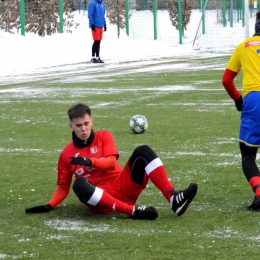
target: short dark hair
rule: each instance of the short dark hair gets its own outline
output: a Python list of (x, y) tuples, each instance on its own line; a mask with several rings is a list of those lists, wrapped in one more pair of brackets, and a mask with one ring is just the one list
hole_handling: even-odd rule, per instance
[(260, 12), (259, 10), (256, 14), (256, 22), (257, 24), (260, 20)]
[(71, 121), (76, 118), (81, 118), (85, 116), (87, 113), (90, 117), (91, 115), (91, 111), (90, 107), (84, 104), (80, 103), (78, 104), (77, 104), (69, 108), (67, 113), (70, 120)]

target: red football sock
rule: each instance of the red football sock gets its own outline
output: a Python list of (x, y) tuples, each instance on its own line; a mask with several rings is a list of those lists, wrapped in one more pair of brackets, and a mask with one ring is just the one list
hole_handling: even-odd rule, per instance
[(147, 165), (145, 169), (147, 174), (152, 182), (163, 194), (165, 198), (169, 201), (172, 196), (172, 195), (170, 191), (174, 189), (174, 187), (171, 183), (168, 177), (164, 166), (159, 158), (157, 158), (155, 159)]
[(122, 213), (132, 216), (134, 205), (129, 205), (113, 197), (105, 191), (97, 187), (96, 188), (94, 193), (88, 202), (90, 205), (95, 206), (100, 206), (105, 207), (109, 209), (112, 209), (113, 211)]
[(259, 176), (255, 176), (251, 178), (250, 177), (249, 183), (251, 187), (255, 193), (256, 197), (260, 197), (260, 178)]

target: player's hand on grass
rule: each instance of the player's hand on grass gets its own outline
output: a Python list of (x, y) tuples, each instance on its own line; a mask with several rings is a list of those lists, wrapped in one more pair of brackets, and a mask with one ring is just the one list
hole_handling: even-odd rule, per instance
[(242, 111), (243, 104), (243, 100), (241, 94), (240, 97), (236, 100), (234, 101), (237, 109), (238, 111)]
[(92, 165), (92, 161), (88, 158), (82, 157), (71, 157), (72, 161), (71, 159), (70, 164), (81, 165), (90, 166)]
[(44, 213), (48, 212), (52, 210), (52, 206), (50, 204), (46, 204), (46, 205), (35, 206), (30, 208), (28, 208), (24, 211), (27, 213)]

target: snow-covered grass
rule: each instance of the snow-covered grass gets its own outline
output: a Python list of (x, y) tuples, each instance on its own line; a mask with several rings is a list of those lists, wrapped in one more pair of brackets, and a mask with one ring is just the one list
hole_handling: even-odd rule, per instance
[[(0, 65), (1, 63), (0, 77), (13, 76), (18, 76), (22, 74), (27, 74), (34, 73), (40, 69), (44, 69), (48, 70), (54, 66), (83, 63), (89, 62), (91, 57), (91, 47), (93, 42), (90, 30), (88, 27), (88, 19), (85, 12), (74, 12), (76, 22), (81, 24), (77, 29), (73, 29), (73, 33), (66, 33), (42, 37), (33, 34), (27, 33), (25, 37), (18, 34), (11, 35), (0, 30)], [(112, 64), (133, 61), (144, 61), (163, 58), (178, 57), (185, 57), (188, 59), (192, 57), (204, 57), (215, 54), (193, 51), (192, 44), (201, 14), (199, 10), (194, 10), (192, 14), (190, 23), (183, 39), (183, 44), (179, 44), (179, 32), (171, 25), (167, 11), (159, 11), (158, 20), (160, 21), (159, 28), (160, 33), (157, 40), (150, 40), (144, 29), (141, 31), (143, 38), (134, 39), (132, 31), (135, 27), (130, 25), (130, 31), (129, 36), (126, 35), (125, 30), (121, 30), (120, 37), (117, 37), (117, 29), (115, 25), (108, 25), (101, 44), (101, 51), (100, 56), (107, 63)], [(142, 24), (149, 22), (140, 18), (140, 25), (142, 30)], [(137, 12), (139, 17), (142, 17), (142, 12)]]

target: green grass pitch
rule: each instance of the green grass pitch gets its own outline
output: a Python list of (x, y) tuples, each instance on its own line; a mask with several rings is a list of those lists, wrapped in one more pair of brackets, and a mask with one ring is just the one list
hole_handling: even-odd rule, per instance
[[(0, 259), (126, 259), (146, 260), (171, 259), (259, 259), (258, 249), (260, 238), (259, 232), (260, 212), (247, 211), (247, 206), (252, 200), (254, 196), (242, 172), (237, 138), (238, 134), (240, 115), (221, 84), (221, 78), (229, 56), (212, 57), (206, 58), (182, 58), (100, 65), (78, 64), (47, 69), (30, 75), (11, 77), (0, 83), (1, 136), (0, 143), (1, 195), (0, 228)], [(94, 130), (107, 129), (113, 133), (120, 153), (119, 163), (123, 166), (135, 147), (142, 144), (148, 144), (154, 149), (164, 163), (170, 179), (177, 189), (184, 189), (192, 182), (197, 182), (199, 187), (197, 195), (184, 216), (176, 217), (159, 191), (150, 183), (138, 200), (138, 205), (152, 205), (158, 209), (159, 217), (154, 221), (137, 221), (129, 219), (123, 214), (107, 215), (93, 215), (87, 212), (72, 191), (64, 202), (48, 214), (25, 215), (25, 208), (46, 203), (51, 197), (56, 185), (56, 164), (60, 152), (71, 139), (71, 134), (66, 113), (68, 107), (79, 102), (84, 102), (91, 107), (95, 121)], [(144, 134), (136, 135), (131, 132), (128, 125), (130, 118), (136, 114), (142, 114), (148, 119), (149, 127)], [(241, 90), (241, 75), (236, 78), (237, 87)]]

